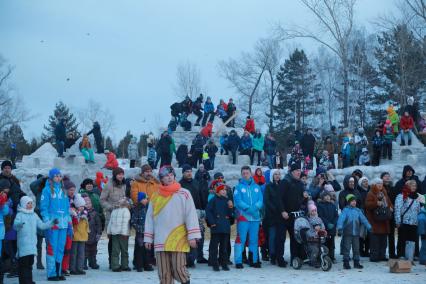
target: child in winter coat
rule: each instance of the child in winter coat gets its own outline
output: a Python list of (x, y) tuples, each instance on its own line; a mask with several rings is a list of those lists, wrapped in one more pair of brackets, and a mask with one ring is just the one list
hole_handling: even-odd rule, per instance
[(326, 236), (327, 232), (324, 224), (322, 220), (318, 215), (317, 208), (314, 203), (308, 204), (308, 220), (311, 228), (307, 231), (306, 235), (308, 243), (308, 247), (310, 251), (310, 262), (314, 267), (319, 268), (321, 264), (318, 262), (319, 250), (319, 238), (322, 236)]
[[(209, 202), (206, 208), (206, 214), (207, 222), (210, 228), (211, 234), (211, 243), (209, 251), (209, 260), (211, 261), (214, 271), (219, 271), (219, 263), (224, 271), (229, 271), (228, 262), (228, 253), (230, 249), (228, 246), (231, 225), (233, 222), (234, 214), (233, 203), (228, 199), (226, 185), (220, 182), (216, 187), (216, 195)], [(219, 259), (218, 256), (218, 247), (219, 249)]]
[(383, 158), (388, 158), (386, 159), (392, 160), (392, 143), (395, 137), (394, 134), (394, 130), (392, 126), (391, 122), (388, 118), (385, 123), (383, 129)]
[(136, 233), (135, 239), (134, 254), (133, 260), (135, 268), (138, 272), (149, 271), (153, 271), (153, 269), (149, 262), (148, 255), (143, 242), (144, 236), (144, 232), (146, 215), (148, 204), (147, 194), (143, 192), (139, 192), (137, 196), (137, 203), (132, 207), (131, 212), (131, 218), (130, 222), (131, 226), (135, 229)]
[(373, 156), (372, 165), (374, 166), (378, 166), (380, 162), (381, 153), (382, 151), (383, 139), (381, 135), (381, 131), (380, 130), (376, 130), (375, 135), (372, 140), (373, 148)]
[(368, 149), (367, 148), (363, 148), (362, 151), (362, 153), (359, 158), (359, 165), (370, 166), (370, 157), (368, 153)]
[(70, 261), (70, 275), (82, 275), (87, 274), (84, 272), (85, 250), (85, 245), (88, 240), (89, 231), (88, 214), (87, 210), (85, 208), (86, 203), (84, 199), (79, 194), (75, 196), (72, 210), (73, 236)]
[(332, 199), (332, 192), (325, 190), (320, 194), (320, 199), (317, 205), (318, 213), (319, 216), (322, 220), (324, 222), (325, 228), (327, 232), (326, 245), (329, 250), (328, 254), (334, 263), (335, 259), (335, 242), (336, 228), (338, 217), (338, 210), (336, 204)]
[(148, 159), (148, 163), (154, 170), (155, 166), (156, 158), (157, 154), (153, 144), (152, 143), (148, 143), (148, 156), (147, 154)]
[(342, 241), (342, 245), (344, 265), (343, 264), (344, 269), (352, 269), (349, 263), (350, 257), (350, 251), (352, 247), (352, 250), (354, 263), (354, 267), (358, 269), (362, 269), (363, 267), (360, 262), (359, 239), (362, 233), (362, 226), (366, 227), (367, 231), (371, 231), (371, 226), (366, 218), (360, 209), (356, 207), (357, 205), (357, 200), (356, 196), (352, 194), (348, 194), (346, 197), (346, 200), (349, 205), (344, 208), (341, 213), (338, 219), (337, 225), (338, 235), (343, 236)]
[(23, 196), (20, 200), (20, 204), (18, 206), (18, 212), (14, 221), (14, 228), (17, 232), (17, 255), (19, 259), (19, 284), (33, 284), (32, 272), (32, 268), (34, 261), (34, 257), (37, 253), (37, 229), (44, 230), (51, 228), (53, 225), (58, 223), (58, 220), (54, 219), (43, 223), (34, 210), (33, 202), (31, 198), (27, 196)]
[(99, 269), (99, 265), (97, 263), (97, 246), (100, 239), (102, 235), (102, 222), (101, 217), (95, 209), (92, 204), (91, 198), (87, 195), (82, 195), (85, 201), (88, 214), (89, 232), (88, 239), (85, 245), (85, 270), (87, 267), (87, 263), (90, 268), (95, 269)]
[[(107, 229), (107, 234), (112, 236), (111, 268), (113, 272), (131, 271), (128, 264), (128, 241), (130, 230), (130, 212), (128, 208), (129, 204), (126, 198), (122, 198), (119, 203), (119, 207), (113, 210), (111, 214), (110, 220)], [(121, 256), (121, 265), (120, 262), (120, 254)]]

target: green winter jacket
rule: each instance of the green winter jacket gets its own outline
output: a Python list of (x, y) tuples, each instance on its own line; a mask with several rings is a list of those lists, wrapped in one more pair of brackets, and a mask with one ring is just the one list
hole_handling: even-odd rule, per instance
[(253, 145), (253, 149), (259, 151), (263, 151), (264, 145), (264, 136), (262, 135), (259, 137), (253, 136), (253, 140), (252, 140)]

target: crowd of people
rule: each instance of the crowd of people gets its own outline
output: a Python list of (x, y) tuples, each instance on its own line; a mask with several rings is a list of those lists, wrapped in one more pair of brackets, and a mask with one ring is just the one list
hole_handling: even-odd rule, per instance
[[(362, 269), (361, 257), (368, 257), (371, 262), (385, 261), (389, 258), (401, 258), (426, 264), (426, 210), (425, 206), (426, 178), (421, 182), (411, 166), (404, 166), (402, 178), (393, 184), (391, 174), (385, 172), (370, 181), (360, 170), (356, 170), (339, 184), (329, 171), (318, 168), (315, 177), (309, 182), (299, 162), (292, 162), (285, 177), (281, 169), (258, 168), (253, 172), (250, 166), (242, 166), (240, 182), (233, 188), (228, 185), (223, 173), (216, 171), (212, 178), (202, 163), (194, 176), (192, 165), (182, 164), (182, 179), (177, 182), (175, 170), (169, 165), (162, 166), (155, 177), (151, 166), (147, 163), (141, 167), (141, 174), (126, 180), (124, 170), (118, 167), (113, 170), (111, 178), (107, 179), (100, 172), (94, 180), (87, 178), (78, 187), (58, 169), (52, 168), (47, 176), (39, 175), (31, 185), (35, 200), (21, 190), (19, 181), (12, 173), (12, 162), (4, 161), (1, 166), (0, 185), (0, 237), (2, 245), (0, 281), (6, 272), (8, 277), (19, 277), (20, 283), (33, 283), (32, 271), (35, 255), (37, 269), (43, 269), (43, 240), (47, 243), (44, 251), (47, 279), (51, 281), (61, 281), (72, 275), (84, 275), (88, 269), (99, 269), (97, 258), (98, 243), (105, 231), (108, 238), (108, 251), (109, 269), (114, 272), (137, 271), (152, 271), (156, 265), (161, 283), (190, 282), (188, 269), (203, 264), (211, 266), (214, 271), (228, 271), (233, 263), (236, 269), (243, 269), (246, 264), (254, 268), (261, 268), (264, 261), (279, 267), (287, 267), (295, 258), (308, 259), (311, 266), (318, 269), (321, 265), (317, 244), (323, 240), (329, 258), (336, 264), (335, 237), (340, 236), (340, 252), (343, 256), (343, 269), (351, 269), (350, 259), (356, 269)], [(135, 241), (132, 263), (129, 263), (129, 238), (134, 235)], [(231, 228), (235, 224), (237, 234), (234, 242), (233, 259), (231, 259)], [(206, 233), (210, 233), (207, 259), (204, 249)], [(287, 235), (290, 240), (290, 253), (284, 251)]]

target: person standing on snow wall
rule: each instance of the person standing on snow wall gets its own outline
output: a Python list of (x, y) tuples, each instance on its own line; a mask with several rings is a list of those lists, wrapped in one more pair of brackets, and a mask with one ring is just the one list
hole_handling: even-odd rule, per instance
[(93, 128), (87, 133), (88, 137), (90, 134), (93, 134), (94, 136), (98, 154), (103, 154), (104, 152), (104, 146), (103, 139), (100, 125), (96, 120), (93, 125)]

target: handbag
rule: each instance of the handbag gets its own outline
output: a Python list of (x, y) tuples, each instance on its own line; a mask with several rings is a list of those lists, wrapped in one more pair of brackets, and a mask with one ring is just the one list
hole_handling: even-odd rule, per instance
[(381, 207), (383, 206), (376, 208), (373, 213), (374, 213), (374, 219), (377, 221), (386, 221), (391, 220), (393, 215), (392, 212), (389, 207)]

